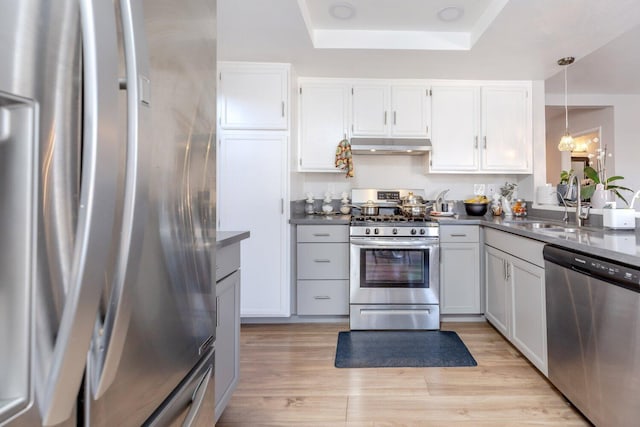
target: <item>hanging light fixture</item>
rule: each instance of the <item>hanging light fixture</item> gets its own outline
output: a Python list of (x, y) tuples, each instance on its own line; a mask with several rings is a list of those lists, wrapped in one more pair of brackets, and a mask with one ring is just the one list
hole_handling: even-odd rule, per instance
[(575, 148), (575, 144), (574, 140), (569, 132), (568, 125), (568, 108), (567, 85), (567, 70), (568, 66), (574, 62), (575, 58), (573, 57), (564, 57), (557, 61), (558, 65), (564, 66), (564, 82), (565, 90), (564, 88), (565, 104), (565, 134), (561, 139), (558, 145), (558, 151), (567, 151), (572, 152)]

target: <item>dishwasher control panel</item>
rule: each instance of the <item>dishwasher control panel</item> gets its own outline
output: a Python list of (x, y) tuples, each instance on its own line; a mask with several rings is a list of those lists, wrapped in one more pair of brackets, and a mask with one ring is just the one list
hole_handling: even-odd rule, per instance
[(568, 250), (550, 245), (546, 245), (543, 252), (545, 261), (546, 260), (573, 270), (590, 276), (594, 276), (602, 280), (640, 292), (640, 269), (635, 267), (592, 256), (573, 251)]

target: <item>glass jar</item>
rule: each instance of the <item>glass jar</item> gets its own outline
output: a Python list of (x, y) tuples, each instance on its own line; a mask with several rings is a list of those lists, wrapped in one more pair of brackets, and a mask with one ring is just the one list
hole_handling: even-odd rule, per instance
[(516, 199), (513, 205), (512, 206), (512, 211), (514, 216), (521, 217), (526, 216), (527, 214), (526, 202), (522, 199)]
[(314, 201), (312, 200), (307, 200), (306, 202), (305, 209), (305, 213), (308, 214), (313, 214), (314, 212)]
[(502, 213), (502, 205), (500, 200), (500, 196), (496, 193), (493, 197), (490, 207), (491, 211), (494, 216), (500, 216)]

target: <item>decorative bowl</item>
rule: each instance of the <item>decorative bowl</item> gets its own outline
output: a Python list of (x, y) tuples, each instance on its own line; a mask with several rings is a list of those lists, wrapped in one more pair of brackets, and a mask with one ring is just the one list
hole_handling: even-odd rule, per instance
[(474, 216), (482, 216), (486, 214), (488, 207), (488, 202), (482, 203), (471, 203), (465, 202), (464, 204), (467, 215)]

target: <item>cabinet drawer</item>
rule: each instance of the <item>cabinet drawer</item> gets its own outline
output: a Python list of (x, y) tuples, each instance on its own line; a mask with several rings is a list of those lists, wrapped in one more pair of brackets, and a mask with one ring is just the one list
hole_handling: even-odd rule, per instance
[(473, 225), (442, 225), (440, 228), (440, 241), (445, 243), (460, 242), (479, 242), (479, 226)]
[(323, 244), (303, 243), (297, 244), (297, 279), (348, 279), (349, 275), (349, 243), (327, 243)]
[(329, 281), (319, 280), (310, 280), (300, 281), (297, 282), (297, 307), (298, 315), (345, 315), (349, 314), (349, 280), (333, 280)]
[(328, 242), (349, 242), (349, 225), (299, 225), (297, 228), (297, 242), (309, 242), (313, 243)]
[(485, 228), (485, 243), (493, 247), (538, 266), (544, 268), (543, 250), (545, 243), (532, 239), (515, 235), (510, 233), (489, 228)]
[(227, 276), (240, 268), (241, 253), (240, 248), (240, 243), (236, 243), (229, 246), (226, 246), (220, 249), (216, 250), (216, 282)]

